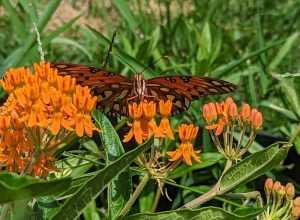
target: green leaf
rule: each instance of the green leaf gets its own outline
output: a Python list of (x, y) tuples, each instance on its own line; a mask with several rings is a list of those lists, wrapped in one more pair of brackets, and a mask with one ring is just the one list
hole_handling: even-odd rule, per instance
[[(121, 59), (117, 57), (120, 62), (124, 63), (124, 65), (128, 66), (129, 63), (136, 71), (142, 71), (144, 68), (144, 66), (131, 56), (126, 53), (117, 46), (115, 45), (113, 51), (123, 58), (128, 63), (126, 63)], [(93, 28), (88, 26), (89, 30), (93, 31), (92, 32), (104, 46), (109, 47), (110, 43), (110, 42), (111, 41), (106, 38), (99, 32)], [(149, 68), (143, 72), (146, 76), (146, 74), (155, 75), (155, 72)]]
[[(36, 34), (31, 34), (30, 35), (29, 34), (20, 47), (11, 52), (9, 56), (5, 59), (0, 68), (0, 73), (4, 72), (4, 70), (6, 70), (11, 67), (19, 65), (20, 62), (35, 42), (36, 40)], [(37, 27), (40, 33), (41, 33), (44, 28), (45, 28), (47, 23), (51, 18), (51, 17), (61, 2), (60, 0), (52, 0), (54, 1), (49, 1), (49, 3), (44, 7), (45, 9), (38, 22), (37, 23)]]
[(119, 12), (121, 15), (127, 22), (129, 26), (134, 34), (136, 27), (137, 29), (138, 23), (135, 18), (127, 2), (123, 0), (113, 0), (112, 3), (119, 11)]
[(31, 199), (35, 197), (44, 196), (59, 193), (65, 190), (70, 186), (71, 182), (71, 178), (63, 178), (59, 179), (47, 180), (38, 179), (28, 176), (21, 176), (15, 173), (9, 172), (0, 173), (0, 189), (1, 195), (0, 200), (0, 204), (16, 201)]
[(170, 211), (155, 213), (139, 214), (131, 215), (124, 219), (127, 220), (145, 220), (143, 219), (152, 220), (159, 220), (163, 219), (167, 220), (176, 219), (186, 219), (209, 220), (248, 220), (252, 219), (262, 212), (263, 208), (248, 208), (248, 212), (241, 212), (242, 215), (239, 215), (231, 213), (220, 208), (214, 207), (205, 207), (205, 208), (189, 210), (190, 209), (183, 209), (175, 211)]
[(173, 171), (172, 170), (171, 174), (167, 177), (173, 179), (180, 177), (185, 174), (194, 170), (202, 169), (213, 165), (223, 158), (223, 156), (219, 153), (203, 153), (201, 154), (200, 155), (200, 159), (204, 162), (199, 163), (195, 162), (192, 166), (189, 166), (184, 163), (183, 163)]
[(2, 0), (2, 5), (6, 10), (9, 15), (9, 17), (11, 20), (12, 27), (14, 32), (20, 39), (26, 36), (25, 25), (24, 27), (23, 21), (19, 18), (18, 14), (19, 14), (15, 9), (15, 8), (10, 2), (6, 0)]
[(297, 42), (299, 36), (299, 32), (296, 32), (288, 38), (284, 44), (280, 49), (276, 55), (275, 57), (270, 64), (270, 69), (272, 69), (274, 70), (286, 56), (292, 48), (293, 44), (296, 42)]
[(221, 180), (220, 187), (220, 194), (231, 190), (237, 187), (242, 184), (244, 184), (262, 175), (276, 167), (280, 162), (284, 160), (288, 152), (289, 147), (293, 144), (286, 142), (278, 142), (271, 145), (265, 149), (255, 153), (249, 156), (240, 162), (236, 164), (230, 168), (228, 170), (224, 175)]
[(231, 61), (231, 62), (225, 65), (219, 67), (210, 73), (210, 76), (217, 77), (219, 77), (229, 72), (233, 69), (239, 66), (243, 63), (247, 61), (249, 59), (253, 58), (266, 51), (279, 45), (286, 41), (284, 40), (280, 40), (264, 48), (253, 52), (245, 56), (238, 60)]
[(59, 209), (51, 219), (65, 219), (65, 220), (77, 218), (84, 210), (88, 206), (90, 202), (98, 196), (108, 185), (115, 177), (127, 167), (128, 167), (131, 162), (141, 153), (145, 151), (150, 148), (153, 143), (153, 137), (151, 139), (129, 152), (128, 152), (111, 164), (98, 172), (81, 186)]
[[(108, 186), (108, 206), (110, 219), (115, 219), (126, 203), (129, 200), (132, 189), (132, 185), (130, 168), (128, 167), (117, 176), (114, 179)], [(122, 156), (125, 152), (122, 144), (117, 133), (112, 125), (105, 115), (96, 109), (93, 113), (93, 117), (98, 126), (102, 129), (100, 134), (107, 156), (107, 164), (109, 165), (114, 161)]]
[(78, 48), (83, 54), (85, 54), (90, 61), (92, 60), (92, 56), (90, 52), (86, 50), (87, 49), (76, 41), (71, 39), (62, 37), (59, 37), (55, 39), (52, 42), (52, 43), (57, 44), (67, 45), (68, 47), (71, 46)]

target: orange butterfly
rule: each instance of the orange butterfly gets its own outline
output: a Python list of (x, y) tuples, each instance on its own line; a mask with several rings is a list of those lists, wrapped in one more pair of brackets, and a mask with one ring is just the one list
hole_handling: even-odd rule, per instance
[(51, 63), (51, 67), (58, 70), (59, 75), (69, 75), (76, 78), (77, 83), (83, 86), (87, 86), (92, 90), (93, 94), (98, 96), (98, 108), (106, 114), (114, 116), (127, 116), (127, 101), (135, 99), (135, 100), (139, 101), (146, 97), (151, 97), (156, 99), (157, 101), (161, 99), (166, 100), (168, 99), (172, 101), (173, 105), (172, 113), (177, 114), (188, 109), (191, 101), (196, 100), (208, 95), (228, 93), (233, 91), (237, 88), (234, 84), (214, 78), (189, 76), (165, 76), (153, 78), (154, 79), (145, 80), (143, 74), (141, 73), (136, 74), (134, 80), (128, 78), (118, 74), (101, 69), (78, 64), (56, 63)]

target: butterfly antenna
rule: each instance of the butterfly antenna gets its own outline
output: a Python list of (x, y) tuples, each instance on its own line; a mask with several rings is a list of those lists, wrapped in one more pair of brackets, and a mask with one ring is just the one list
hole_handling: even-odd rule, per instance
[(115, 55), (116, 56), (130, 67), (137, 73), (136, 69), (129, 63), (125, 60), (119, 55), (115, 53), (113, 53), (112, 50), (110, 54)]
[(108, 62), (109, 58), (110, 55), (113, 47), (114, 42), (117, 32), (117, 30), (115, 30), (112, 37), (109, 47), (107, 54), (102, 66), (103, 66), (103, 68), (104, 70)]
[(142, 70), (141, 73), (148, 69), (152, 67), (158, 62), (162, 59), (168, 59), (168, 56), (166, 55), (159, 58), (159, 59), (155, 61), (150, 65)]

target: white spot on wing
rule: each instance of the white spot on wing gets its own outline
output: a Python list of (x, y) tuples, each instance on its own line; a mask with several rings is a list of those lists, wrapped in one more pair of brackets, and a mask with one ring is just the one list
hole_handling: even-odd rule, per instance
[(166, 95), (167, 99), (171, 100), (172, 101), (175, 97), (172, 95)]
[(220, 92), (214, 88), (209, 88), (208, 90), (211, 92), (216, 93)]
[(117, 88), (116, 89), (120, 87), (121, 86), (117, 84), (113, 84), (109, 87), (113, 88)]
[(222, 85), (222, 83), (218, 81), (213, 80), (212, 82), (211, 80), (211, 83), (218, 86)]

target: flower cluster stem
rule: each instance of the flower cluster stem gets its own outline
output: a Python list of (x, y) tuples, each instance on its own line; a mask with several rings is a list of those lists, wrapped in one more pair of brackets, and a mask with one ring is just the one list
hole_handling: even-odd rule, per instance
[(144, 177), (143, 177), (141, 181), (132, 195), (119, 214), (117, 218), (118, 220), (123, 219), (134, 203), (148, 182), (150, 178), (150, 174), (148, 173), (146, 173)]
[[(197, 198), (186, 204), (182, 207), (180, 208), (193, 208), (204, 203), (204, 202), (208, 201), (218, 194), (220, 191), (220, 187), (221, 181), (223, 176), (232, 165), (232, 160), (227, 160), (226, 165), (221, 176), (216, 184), (211, 190)], [(224, 191), (223, 193), (225, 193)]]

